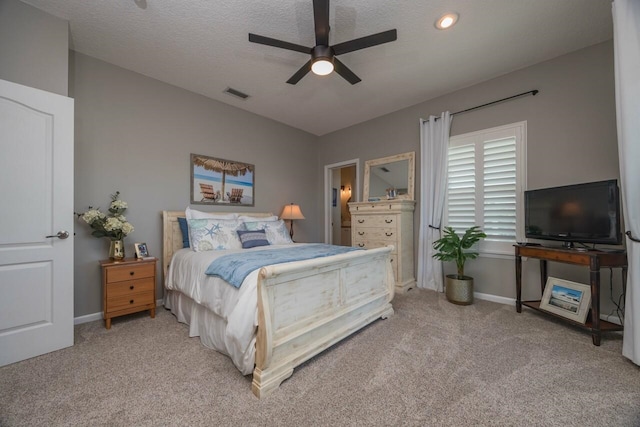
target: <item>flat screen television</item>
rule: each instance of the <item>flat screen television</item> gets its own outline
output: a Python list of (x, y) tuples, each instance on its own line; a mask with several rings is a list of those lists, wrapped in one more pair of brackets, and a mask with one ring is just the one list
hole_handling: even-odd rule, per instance
[(620, 230), (620, 213), (619, 192), (616, 179), (610, 180), (526, 191), (524, 195), (525, 203), (525, 234), (527, 238), (562, 241), (565, 247), (572, 247), (575, 242), (584, 243), (619, 245), (623, 242)]

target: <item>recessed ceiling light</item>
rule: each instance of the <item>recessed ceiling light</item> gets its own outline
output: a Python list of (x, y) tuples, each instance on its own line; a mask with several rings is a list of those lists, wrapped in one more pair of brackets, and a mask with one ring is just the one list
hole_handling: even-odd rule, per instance
[(447, 13), (437, 20), (435, 24), (436, 28), (441, 30), (450, 28), (451, 27), (457, 22), (459, 15), (456, 13)]

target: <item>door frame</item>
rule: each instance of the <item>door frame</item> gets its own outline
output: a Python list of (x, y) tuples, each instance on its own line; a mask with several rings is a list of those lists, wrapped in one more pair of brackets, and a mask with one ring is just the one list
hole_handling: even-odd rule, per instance
[(356, 170), (354, 187), (352, 193), (353, 201), (360, 201), (360, 161), (358, 157), (354, 159), (348, 160), (336, 163), (330, 164), (324, 166), (324, 210), (324, 242), (328, 244), (331, 242), (331, 213), (332, 191), (333, 186), (332, 179), (332, 171), (336, 169), (341, 169), (345, 167), (355, 166)]

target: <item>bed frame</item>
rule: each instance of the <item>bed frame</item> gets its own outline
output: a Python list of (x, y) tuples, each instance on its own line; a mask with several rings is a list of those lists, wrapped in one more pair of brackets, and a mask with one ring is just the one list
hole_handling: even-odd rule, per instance
[[(263, 398), (279, 387), (280, 383), (292, 375), (294, 368), (336, 343), (379, 318), (386, 318), (394, 313), (391, 304), (395, 283), (390, 258), (393, 246), (352, 252), (328, 257), (262, 267), (259, 273), (257, 293), (258, 297), (258, 323), (256, 345), (255, 368), (253, 372), (252, 391), (259, 398)], [(163, 211), (163, 269), (165, 277), (173, 253), (182, 247), (182, 235), (176, 218), (185, 216), (183, 211)], [(268, 216), (272, 214), (258, 214), (251, 212), (250, 216)]]

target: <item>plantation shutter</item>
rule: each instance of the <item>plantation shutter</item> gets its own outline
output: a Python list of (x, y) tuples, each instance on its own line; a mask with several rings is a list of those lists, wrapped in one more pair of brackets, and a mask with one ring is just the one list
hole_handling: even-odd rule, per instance
[(462, 231), (476, 224), (476, 212), (475, 145), (467, 145), (450, 147), (448, 155), (447, 209), (447, 225), (452, 227), (458, 232)]
[(487, 235), (487, 239), (491, 240), (512, 242), (516, 240), (516, 141), (514, 137), (484, 142), (483, 171), (483, 181), (484, 231)]
[(512, 244), (523, 239), (523, 190), (526, 186), (526, 122), (516, 123), (456, 136), (449, 138), (447, 197), (443, 219), (443, 224), (454, 228), (459, 235), (469, 228), (478, 225), (488, 237), (479, 242), (478, 251), (483, 254), (506, 255), (514, 254)]

